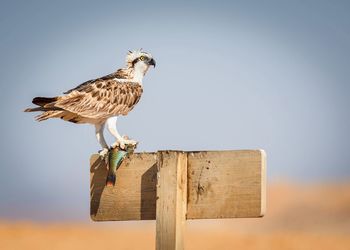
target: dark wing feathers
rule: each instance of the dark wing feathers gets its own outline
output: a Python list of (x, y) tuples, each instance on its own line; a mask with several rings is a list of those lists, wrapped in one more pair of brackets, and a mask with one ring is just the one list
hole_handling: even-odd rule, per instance
[(35, 97), (32, 101), (32, 103), (42, 107), (47, 104), (53, 102), (57, 100), (57, 97), (50, 98), (46, 97)]

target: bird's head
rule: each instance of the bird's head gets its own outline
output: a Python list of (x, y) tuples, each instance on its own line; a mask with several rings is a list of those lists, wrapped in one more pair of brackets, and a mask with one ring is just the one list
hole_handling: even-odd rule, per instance
[(134, 74), (134, 78), (137, 80), (141, 79), (142, 81), (142, 78), (146, 73), (150, 66), (156, 66), (156, 63), (154, 59), (151, 54), (146, 52), (141, 50), (129, 51), (126, 57), (127, 68), (132, 70)]

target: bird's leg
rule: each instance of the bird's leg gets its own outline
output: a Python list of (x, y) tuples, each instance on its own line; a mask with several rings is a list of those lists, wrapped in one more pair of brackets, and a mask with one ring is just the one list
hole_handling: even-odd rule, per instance
[(136, 141), (127, 139), (126, 137), (122, 137), (119, 133), (117, 129), (117, 116), (106, 119), (108, 120), (107, 121), (107, 127), (110, 133), (115, 137), (117, 141), (111, 145), (113, 146), (112, 147), (119, 146), (123, 149), (126, 147), (124, 146), (130, 144), (132, 145), (136, 145), (137, 143)]
[(96, 124), (95, 127), (95, 131), (96, 137), (102, 148), (102, 150), (98, 153), (103, 157), (105, 157), (107, 155), (108, 151), (108, 146), (103, 135), (103, 130), (105, 125), (104, 123), (102, 124)]

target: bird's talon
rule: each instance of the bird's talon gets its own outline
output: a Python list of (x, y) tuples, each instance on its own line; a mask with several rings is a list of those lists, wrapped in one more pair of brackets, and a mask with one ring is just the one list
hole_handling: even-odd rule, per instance
[(119, 145), (120, 145), (118, 141), (116, 141), (116, 142), (112, 144), (110, 148), (113, 149), (117, 147), (119, 147)]
[(125, 139), (125, 138), (124, 136), (121, 140), (117, 140), (116, 142), (111, 145), (111, 148), (119, 147), (119, 148), (124, 150), (125, 149), (126, 149), (128, 145), (130, 145), (135, 146), (138, 142), (133, 140)]
[(107, 155), (109, 150), (107, 149), (109, 148), (103, 148), (103, 149), (99, 151), (99, 155), (103, 158), (105, 158)]

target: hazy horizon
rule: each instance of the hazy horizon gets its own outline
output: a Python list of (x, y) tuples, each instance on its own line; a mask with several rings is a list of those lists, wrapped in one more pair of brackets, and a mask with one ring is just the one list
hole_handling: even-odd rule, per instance
[[(118, 125), (119, 131), (140, 142), (138, 151), (154, 151), (162, 149), (197, 150), (266, 149), (268, 160), (268, 182), (284, 179), (302, 183), (327, 182), (347, 182), (350, 178), (349, 130), (350, 124), (350, 70), (350, 29), (349, 2), (307, 1), (254, 1), (249, 3), (245, 1), (180, 1), (174, 2), (152, 1), (131, 3), (111, 1), (88, 3), (80, 1), (41, 2), (2, 1), (0, 21), (1, 38), (0, 43), (1, 101), (2, 123), (0, 191), (0, 218), (49, 220), (72, 219), (86, 220), (89, 215), (89, 157), (99, 149), (92, 126), (71, 124), (57, 119), (40, 123), (34, 122), (34, 115), (21, 112), (30, 105), (34, 96), (55, 96), (87, 80), (108, 74), (124, 65), (126, 51), (141, 48), (153, 54), (158, 66), (149, 71), (144, 80), (144, 93), (137, 107), (127, 116), (120, 119)], [(105, 132), (110, 144), (113, 139)]]

